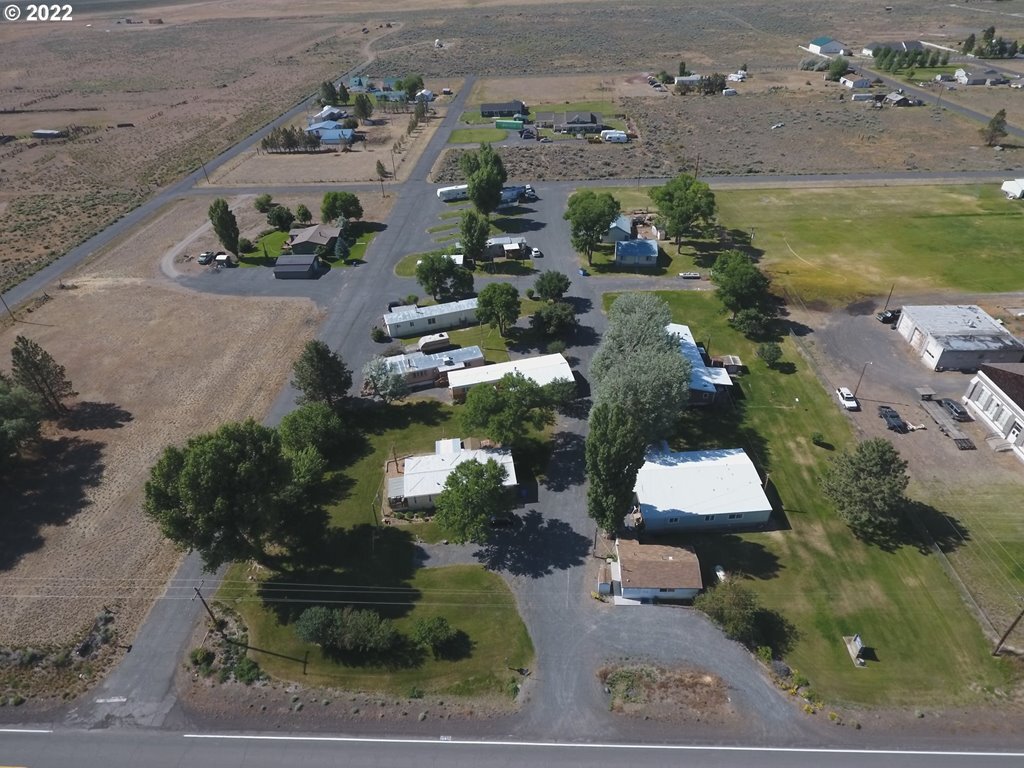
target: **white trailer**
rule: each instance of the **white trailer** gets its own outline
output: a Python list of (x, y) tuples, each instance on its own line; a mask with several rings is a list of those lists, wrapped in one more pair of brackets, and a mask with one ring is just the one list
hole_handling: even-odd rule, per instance
[(624, 143), (628, 142), (628, 137), (624, 131), (610, 131), (607, 136), (602, 136), (602, 140), (609, 143)]
[(447, 202), (468, 199), (468, 185), (456, 185), (454, 186), (442, 187), (437, 190), (437, 197), (441, 200)]

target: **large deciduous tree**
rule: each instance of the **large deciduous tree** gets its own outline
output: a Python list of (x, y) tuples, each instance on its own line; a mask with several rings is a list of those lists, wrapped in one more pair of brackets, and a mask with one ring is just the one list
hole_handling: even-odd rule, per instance
[(509, 327), (515, 324), (519, 317), (521, 310), (521, 302), (518, 291), (511, 283), (489, 283), (478, 294), (477, 316), (478, 320), (498, 329), (500, 335), (504, 337)]
[(522, 439), (530, 428), (538, 429), (553, 421), (553, 406), (543, 389), (535, 382), (518, 373), (510, 373), (502, 377), (494, 386), (480, 385), (470, 389), (461, 411), (461, 420), (464, 431), (471, 433), (481, 433), (500, 444), (514, 445)]
[(485, 165), (468, 177), (467, 182), (467, 195), (477, 211), (487, 217), (496, 210), (501, 202), (502, 182), (498, 170), (492, 165)]
[(58, 415), (68, 410), (63, 401), (77, 394), (66, 374), (64, 366), (58, 364), (49, 353), (34, 341), (18, 334), (11, 352), (13, 381), (38, 397), (47, 410), (53, 415)]
[(285, 415), (278, 426), (282, 446), (287, 453), (294, 455), (308, 448), (315, 448), (322, 456), (329, 457), (337, 450), (343, 439), (344, 427), (340, 417), (334, 409), (324, 402), (309, 402)]
[(466, 461), (458, 465), (448, 476), (444, 488), (437, 498), (435, 520), (447, 537), (456, 543), (481, 543), (486, 539), (489, 519), (508, 511), (509, 499), (504, 486), (508, 474), (506, 469), (492, 458), (483, 463), (475, 460)]
[(621, 209), (619, 202), (609, 193), (597, 193), (589, 190), (574, 193), (570, 198), (563, 218), (571, 223), (571, 243), (576, 250), (586, 254), (588, 263), (592, 263), (593, 250), (602, 240), (612, 223), (620, 213)]
[(716, 203), (714, 195), (707, 184), (688, 174), (681, 174), (664, 185), (651, 189), (649, 195), (657, 207), (668, 236), (674, 239), (677, 247), (681, 245), (682, 238), (696, 227), (713, 221), (716, 211)]
[(885, 541), (890, 538), (898, 526), (907, 505), (905, 493), (908, 484), (907, 465), (891, 442), (882, 438), (874, 438), (862, 442), (851, 452), (846, 452), (836, 457), (821, 481), (822, 492), (836, 507), (840, 516), (859, 537), (869, 540)]
[(420, 285), (437, 301), (449, 300), (470, 294), (473, 290), (473, 275), (469, 270), (456, 264), (452, 259), (443, 254), (426, 254), (416, 266), (416, 278)]
[(571, 284), (569, 277), (562, 273), (552, 270), (546, 270), (540, 274), (535, 282), (534, 287), (537, 295), (542, 299), (548, 301), (560, 300), (568, 290)]
[(181, 549), (198, 551), (207, 570), (213, 571), (229, 561), (251, 559), (270, 566), (278, 564), (275, 550), (293, 550), (316, 533), (309, 526), (323, 526), (322, 514), (310, 498), (322, 476), (323, 464), (318, 455), (299, 454), (296, 464), (283, 452), (278, 432), (250, 421), (224, 424), (217, 431), (190, 439), (184, 448), (170, 446), (152, 469), (145, 487), (145, 512), (156, 521), (165, 535)]
[(481, 143), (479, 150), (474, 152), (470, 151), (463, 152), (459, 158), (459, 165), (466, 179), (484, 167), (492, 167), (496, 169), (503, 185), (507, 181), (508, 175), (501, 158), (489, 143)]
[(626, 514), (632, 507), (637, 474), (643, 463), (647, 442), (627, 400), (618, 402), (601, 402), (591, 409), (585, 446), (585, 463), (589, 481), (588, 498), (588, 513), (606, 533), (613, 535), (621, 525)]
[(38, 437), (44, 410), (41, 398), (26, 388), (0, 373), (0, 473), (6, 468), (23, 447)]
[(463, 213), (460, 223), (460, 243), (465, 259), (476, 262), (483, 257), (489, 233), (489, 222), (487, 217), (473, 209), (468, 209)]
[(305, 346), (293, 366), (293, 374), (292, 385), (300, 391), (299, 403), (322, 402), (333, 408), (345, 400), (352, 383), (352, 374), (340, 356), (320, 340), (310, 340)]
[(267, 221), (270, 225), (283, 232), (288, 232), (295, 220), (295, 215), (288, 207), (281, 205), (274, 205), (267, 213)]
[(335, 191), (325, 193), (321, 207), (321, 220), (326, 223), (336, 221), (340, 219), (361, 219), (363, 215), (363, 209), (357, 196), (351, 192)]
[(762, 613), (762, 609), (754, 593), (738, 579), (732, 578), (717, 585), (697, 597), (694, 602), (694, 607), (706, 614), (730, 638), (750, 647), (755, 647), (761, 644), (762, 634), (759, 620)]
[(238, 251), (239, 230), (236, 218), (228, 206), (227, 201), (222, 198), (216, 198), (211, 204), (208, 211), (209, 220), (220, 242), (227, 251), (237, 255)]
[(718, 290), (718, 295), (724, 305), (734, 313), (747, 308), (761, 308), (768, 298), (769, 280), (745, 253), (733, 250), (722, 253), (716, 259), (712, 279)]
[(1007, 128), (1006, 109), (1001, 109), (994, 115), (984, 128), (980, 129), (983, 138), (987, 146), (994, 146), (1007, 136)]
[(392, 371), (385, 359), (380, 356), (376, 356), (363, 367), (364, 381), (364, 390), (369, 392), (386, 404), (408, 396), (410, 389), (405, 379), (400, 373)]
[(540, 334), (549, 337), (557, 336), (572, 330), (576, 325), (577, 321), (575, 312), (571, 304), (561, 301), (555, 301), (541, 305), (530, 318), (531, 327)]
[(296, 208), (295, 213), (297, 221), (302, 224), (309, 224), (312, 220), (312, 214), (306, 205), (302, 203), (299, 203)]

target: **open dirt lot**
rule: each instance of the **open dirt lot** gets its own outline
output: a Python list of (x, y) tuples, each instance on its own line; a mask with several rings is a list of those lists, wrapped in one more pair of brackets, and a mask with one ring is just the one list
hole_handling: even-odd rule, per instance
[(6, 112), (0, 132), (25, 137), (32, 129), (78, 129), (72, 138), (48, 143), (21, 138), (0, 148), (0, 285), (13, 282), (19, 274), (40, 267), (135, 205), (159, 187), (192, 170), (312, 92), (318, 82), (351, 68), (366, 52), (362, 50), (375, 35), (362, 35), (360, 22), (330, 23), (310, 18), (268, 20), (255, 17), (130, 26), (103, 19), (91, 24), (5, 24), (0, 56), (0, 108)]
[(674, 723), (701, 723), (719, 725), (733, 721), (739, 716), (729, 701), (728, 687), (721, 678), (698, 669), (682, 668), (668, 669), (649, 665), (629, 664), (602, 667), (598, 672), (598, 676), (609, 698), (609, 707), (612, 712), (635, 718)]
[(651, 89), (645, 78), (638, 77), (630, 78), (617, 73), (578, 75), (493, 78), (477, 80), (468, 99), (468, 104), (475, 105), (485, 102), (497, 102), (519, 99), (530, 105), (571, 101), (589, 101), (606, 100), (626, 96), (646, 96), (651, 94)]
[(51, 300), (0, 333), (0, 348), (9, 349), (17, 332), (34, 338), (64, 366), (80, 395), (69, 421), (49, 434), (40, 459), (0, 491), (4, 540), (0, 556), (0, 643), (69, 643), (106, 604), (115, 611), (120, 636), (129, 638), (157, 595), (178, 558), (139, 509), (148, 469), (165, 447), (231, 419), (260, 418), (284, 384), (297, 351), (315, 330), (320, 312), (307, 300), (275, 300), (203, 295), (181, 290), (161, 273), (160, 260), (184, 238), (203, 227), (208, 200), (199, 199), (175, 205), (64, 282), (78, 287), (66, 290), (50, 289)]
[[(594, 145), (578, 140), (541, 144), (523, 141), (500, 148), (511, 179), (528, 180), (662, 177), (698, 167), (701, 174), (782, 174), (925, 170), (1012, 170), (1018, 161), (1014, 150), (996, 152), (981, 145), (976, 124), (951, 114), (922, 107), (873, 109), (860, 102), (840, 101), (841, 89), (818, 80), (809, 87), (757, 90), (757, 76), (737, 97), (725, 98), (692, 95), (619, 99), (621, 109), (635, 125), (641, 140), (625, 145)], [(453, 182), (461, 178), (457, 163), (457, 150), (450, 150), (434, 169), (436, 182)]]

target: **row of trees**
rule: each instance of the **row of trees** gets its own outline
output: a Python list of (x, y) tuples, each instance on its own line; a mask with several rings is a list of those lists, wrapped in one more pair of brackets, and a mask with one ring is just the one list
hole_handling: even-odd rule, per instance
[(21, 451), (39, 438), (43, 419), (59, 417), (68, 410), (64, 401), (77, 395), (62, 365), (58, 364), (50, 354), (34, 341), (19, 334), (11, 351), (12, 369), (10, 377), (0, 373), (0, 472), (6, 470), (16, 459)]
[(308, 342), (293, 367), (293, 384), (299, 391), (300, 407), (285, 416), (277, 430), (250, 421), (224, 424), (217, 431), (192, 438), (183, 447), (169, 446), (152, 469), (145, 487), (144, 510), (177, 547), (198, 552), (207, 570), (213, 571), (227, 562), (250, 559), (269, 567), (278, 567), (286, 558), (299, 558), (306, 549), (320, 541), (327, 521), (322, 504), (326, 458), (339, 447), (345, 433), (340, 414), (353, 378), (343, 360), (321, 341)]
[(949, 52), (941, 52), (935, 48), (929, 51), (924, 49), (907, 51), (893, 49), (889, 47), (878, 47), (872, 53), (875, 67), (890, 72), (895, 72), (916, 67), (934, 68), (940, 66), (947, 66), (949, 59)]
[(263, 150), (269, 152), (309, 152), (318, 150), (321, 146), (320, 137), (313, 132), (309, 132), (296, 126), (280, 126), (271, 130), (261, 141), (260, 145)]
[(672, 320), (668, 306), (653, 294), (627, 293), (618, 297), (610, 308), (608, 329), (593, 359), (590, 371), (595, 395), (585, 447), (586, 470), (590, 485), (588, 493), (588, 513), (607, 533), (612, 534), (619, 528), (632, 503), (636, 476), (643, 463), (646, 445), (672, 436), (679, 414), (688, 402), (689, 363), (679, 352), (678, 343), (665, 328)]

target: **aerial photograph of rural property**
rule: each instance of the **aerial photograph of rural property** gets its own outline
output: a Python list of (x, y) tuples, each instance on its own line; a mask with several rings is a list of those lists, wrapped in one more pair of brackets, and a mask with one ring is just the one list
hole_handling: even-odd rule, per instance
[(0, 3), (0, 768), (446, 766), (997, 768), (1024, 766), (1024, 0), (880, 0), (841, 6), (817, 0), (87, 0), (58, 4)]

